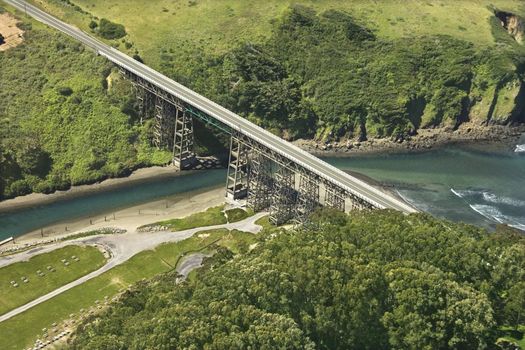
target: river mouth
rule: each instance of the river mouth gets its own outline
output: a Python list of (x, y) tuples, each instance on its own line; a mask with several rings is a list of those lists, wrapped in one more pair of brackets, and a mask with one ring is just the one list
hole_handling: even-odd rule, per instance
[[(338, 157), (324, 159), (342, 170), (362, 174), (362, 178), (372, 179), (374, 185), (382, 185), (395, 192), (409, 203), (419, 209), (441, 218), (468, 223), (492, 229), (498, 224), (506, 224), (525, 231), (525, 155), (520, 152), (496, 152), (457, 147), (450, 147), (442, 149), (420, 153), (365, 156), (342, 158)], [(32, 207), (0, 213), (0, 240), (11, 236), (15, 237), (40, 229), (44, 231), (51, 226), (81, 218), (92, 218), (144, 203), (164, 200), (167, 201), (190, 200), (196, 192), (225, 185), (226, 170), (206, 170), (175, 176), (147, 179), (141, 182), (105, 191), (97, 191), (73, 198), (61, 200)]]
[(325, 158), (328, 162), (344, 170), (350, 169), (372, 178), (397, 193), (408, 202), (420, 210), (444, 219), (465, 222), (493, 230), (497, 224), (505, 224), (525, 231), (525, 157), (523, 153), (508, 151), (497, 152), (467, 147), (448, 147), (442, 149), (420, 153), (383, 155), (383, 156), (346, 158)]

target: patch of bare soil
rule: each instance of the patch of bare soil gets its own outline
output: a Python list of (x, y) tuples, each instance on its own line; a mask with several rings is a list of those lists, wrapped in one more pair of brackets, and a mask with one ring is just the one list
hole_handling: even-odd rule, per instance
[(17, 46), (23, 42), (23, 30), (17, 27), (17, 23), (20, 23), (15, 17), (8, 13), (2, 13), (0, 16), (0, 33), (4, 38), (4, 43), (0, 45), (0, 51), (4, 51), (10, 48)]

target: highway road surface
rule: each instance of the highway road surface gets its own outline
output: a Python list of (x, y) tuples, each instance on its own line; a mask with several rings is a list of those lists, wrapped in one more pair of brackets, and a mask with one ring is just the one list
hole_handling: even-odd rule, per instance
[(272, 134), (232, 112), (167, 77), (117, 50), (74, 27), (65, 23), (23, 0), (4, 0), (4, 1), (40, 21), (68, 35), (90, 47), (117, 65), (140, 77), (225, 124), (231, 128), (247, 136), (326, 180), (363, 199), (379, 208), (389, 208), (409, 213), (418, 211), (403, 201), (392, 196), (332, 166), (292, 144)]

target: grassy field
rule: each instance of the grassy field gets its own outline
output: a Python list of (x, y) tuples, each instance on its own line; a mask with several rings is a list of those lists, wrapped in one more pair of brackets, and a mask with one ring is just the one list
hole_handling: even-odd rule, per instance
[(156, 225), (164, 226), (173, 231), (181, 231), (199, 227), (203, 227), (223, 224), (237, 222), (245, 219), (253, 214), (253, 211), (246, 211), (239, 208), (231, 209), (224, 211), (223, 205), (210, 208), (203, 212), (193, 214), (186, 217), (163, 221), (145, 226), (158, 226)]
[(2, 337), (2, 349), (20, 349), (31, 345), (42, 333), (42, 328), (50, 328), (53, 323), (59, 323), (70, 318), (70, 314), (78, 315), (81, 309), (87, 310), (96, 306), (97, 301), (103, 304), (105, 297), (110, 298), (134, 283), (143, 279), (152, 277), (157, 274), (168, 271), (174, 268), (182, 255), (190, 252), (206, 250), (213, 250), (213, 246), (207, 247), (215, 241), (217, 245), (227, 247), (234, 252), (243, 251), (257, 239), (253, 234), (238, 231), (217, 230), (204, 232), (181, 242), (161, 245), (154, 250), (142, 252), (133, 257), (128, 261), (95, 278), (21, 314), (0, 324), (0, 335), (17, 335), (8, 337)]
[[(492, 15), (490, 5), (525, 15), (525, 7), (520, 0), (467, 0), (415, 1), (389, 0), (372, 2), (363, 0), (344, 1), (328, 0), (304, 0), (300, 1), (278, 0), (259, 1), (255, 0), (197, 0), (193, 1), (179, 0), (131, 0), (127, 1), (115, 0), (73, 0), (72, 2), (91, 14), (100, 18), (104, 17), (125, 25), (129, 38), (151, 65), (158, 67), (160, 54), (179, 47), (179, 42), (187, 42), (204, 47), (210, 52), (221, 53), (244, 41), (257, 41), (268, 36), (272, 27), (272, 21), (283, 13), (293, 3), (304, 4), (322, 12), (328, 9), (340, 9), (348, 12), (361, 23), (375, 30), (379, 37), (391, 39), (402, 37), (435, 34), (443, 34), (466, 40), (482, 46), (494, 44), (494, 40), (489, 19)], [(50, 11), (86, 30), (91, 17), (84, 14), (58, 0), (32, 0)]]
[[(3, 314), (34, 299), (70, 282), (75, 280), (84, 275), (99, 268), (105, 264), (105, 259), (102, 253), (97, 249), (93, 247), (68, 246), (46, 254), (38, 255), (28, 261), (13, 264), (0, 269), (0, 314)], [(11, 281), (17, 282), (18, 287), (14, 287), (11, 283)], [(23, 276), (29, 281), (26, 283), (22, 281)], [(68, 265), (62, 262), (62, 258), (67, 261)], [(76, 256), (78, 261), (74, 260), (71, 256)], [(47, 268), (48, 266), (52, 267), (52, 271)], [(37, 274), (37, 271), (41, 271), (41, 275)]]

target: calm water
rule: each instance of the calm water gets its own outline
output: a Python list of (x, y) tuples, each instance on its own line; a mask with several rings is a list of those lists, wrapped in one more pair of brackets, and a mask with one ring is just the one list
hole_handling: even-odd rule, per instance
[[(501, 221), (525, 230), (525, 153), (485, 153), (463, 149), (452, 148), (418, 154), (344, 158), (328, 158), (329, 162), (340, 168), (360, 172), (376, 180), (394, 187), (401, 195), (418, 208), (440, 217), (467, 222), (488, 227)], [(188, 175), (154, 180), (125, 188), (117, 189), (10, 213), (0, 214), (0, 240), (10, 236), (15, 236), (62, 221), (99, 214), (207, 187), (224, 184), (226, 175), (224, 170), (211, 170)]]
[(62, 221), (91, 216), (161, 199), (183, 193), (218, 185), (225, 182), (226, 174), (225, 170), (208, 170), (201, 172), (196, 172), (189, 175), (168, 177), (121, 188), (70, 199), (10, 213), (0, 213), (0, 240), (13, 236), (17, 236)]

